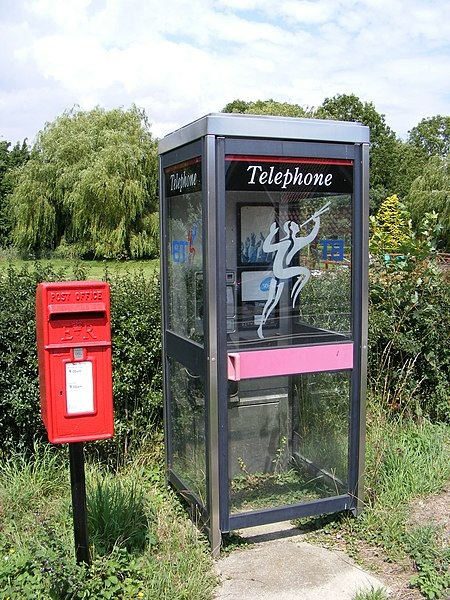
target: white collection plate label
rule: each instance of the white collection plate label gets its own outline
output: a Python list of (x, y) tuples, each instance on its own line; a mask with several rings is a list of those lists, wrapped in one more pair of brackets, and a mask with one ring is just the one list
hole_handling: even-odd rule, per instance
[(66, 363), (66, 390), (67, 412), (69, 414), (85, 413), (94, 412), (93, 374), (92, 362), (88, 361), (82, 361), (84, 362)]

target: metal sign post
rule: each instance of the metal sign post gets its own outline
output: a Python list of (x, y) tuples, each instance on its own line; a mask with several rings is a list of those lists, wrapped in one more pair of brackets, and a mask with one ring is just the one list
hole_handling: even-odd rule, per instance
[(91, 565), (88, 537), (87, 519), (86, 496), (83, 442), (69, 443), (71, 485), (75, 548), (77, 564), (82, 562)]

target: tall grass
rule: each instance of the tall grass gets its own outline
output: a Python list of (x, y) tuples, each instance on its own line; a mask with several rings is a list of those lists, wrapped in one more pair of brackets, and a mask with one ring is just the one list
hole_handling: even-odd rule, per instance
[[(12, 598), (50, 600), (84, 598), (155, 598), (169, 600), (187, 599), (209, 600), (216, 584), (207, 541), (187, 518), (176, 497), (165, 487), (162, 465), (146, 466), (147, 459), (141, 456), (113, 475), (97, 463), (86, 464), (89, 519), (92, 565), (76, 564), (71, 509), (68, 455), (64, 448), (54, 449), (47, 445), (36, 449), (35, 455), (29, 459), (15, 457), (5, 460), (0, 467), (0, 599)], [(155, 449), (150, 451), (155, 458)]]
[(115, 546), (123, 547), (131, 551), (141, 551), (156, 540), (151, 531), (151, 522), (155, 520), (151, 505), (146, 507), (146, 500), (141, 486), (135, 481), (123, 481), (119, 477), (107, 474), (100, 478), (96, 470), (88, 485), (87, 504), (89, 538), (96, 551), (102, 555), (113, 550)]
[(450, 427), (443, 423), (433, 423), (423, 418), (415, 420), (394, 411), (388, 412), (382, 399), (372, 398), (369, 404), (366, 470), (366, 488), (365, 509), (358, 519), (345, 518), (339, 524), (340, 530), (347, 542), (349, 550), (357, 556), (360, 539), (379, 548), (388, 561), (415, 565), (416, 573), (409, 584), (418, 588), (426, 599), (450, 598), (450, 552), (448, 546), (442, 543), (442, 532), (439, 528), (426, 526), (415, 528), (408, 523), (410, 514), (419, 500), (440, 493), (450, 479)]
[(59, 495), (62, 489), (67, 486), (67, 475), (61, 467), (61, 460), (64, 449), (48, 446), (50, 445), (40, 446), (36, 444), (33, 460), (29, 460), (22, 454), (13, 455), (9, 460), (0, 460), (0, 513), (6, 520), (13, 515), (16, 520), (26, 515), (30, 510), (34, 512)]
[[(410, 586), (418, 588), (424, 597), (429, 599), (450, 598), (450, 549), (445, 541), (443, 528), (425, 523), (417, 528), (410, 523), (410, 516), (417, 502), (426, 498), (432, 503), (432, 496), (440, 493), (450, 481), (450, 426), (445, 423), (434, 423), (422, 417), (413, 419), (406, 402), (403, 413), (399, 413), (396, 407), (386, 407), (385, 396), (370, 396), (368, 404), (364, 510), (356, 519), (345, 514), (299, 520), (297, 525), (322, 541), (325, 533), (327, 546), (333, 538), (330, 533), (338, 534), (339, 539), (344, 541), (348, 552), (358, 559), (363, 542), (378, 549), (378, 554), (388, 562), (400, 563), (411, 569), (411, 565), (415, 565), (415, 574), (411, 577)], [(383, 598), (381, 590), (360, 593), (360, 599)]]
[(370, 400), (368, 414), (366, 473), (367, 508), (377, 511), (395, 509), (397, 513), (401, 509), (407, 510), (414, 499), (438, 493), (450, 478), (450, 427), (443, 423), (433, 423), (423, 418), (416, 420), (391, 412), (386, 412), (385, 406), (375, 398)]

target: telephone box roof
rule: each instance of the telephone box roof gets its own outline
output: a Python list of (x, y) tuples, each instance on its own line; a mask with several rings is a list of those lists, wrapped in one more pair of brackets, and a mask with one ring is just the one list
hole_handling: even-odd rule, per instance
[(180, 146), (209, 135), (229, 137), (277, 139), (307, 141), (355, 143), (360, 144), (369, 142), (369, 127), (356, 122), (315, 119), (229, 113), (212, 113), (182, 127), (167, 135), (159, 141), (159, 153), (162, 154)]

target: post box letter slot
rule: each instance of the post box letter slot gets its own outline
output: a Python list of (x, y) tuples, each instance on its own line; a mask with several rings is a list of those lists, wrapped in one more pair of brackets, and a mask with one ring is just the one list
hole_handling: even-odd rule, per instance
[(74, 320), (82, 318), (82, 319), (105, 318), (106, 313), (103, 311), (79, 311), (77, 312), (68, 312), (52, 314), (49, 315), (49, 320), (53, 322), (63, 320)]
[(68, 304), (54, 305), (49, 305), (49, 320), (53, 321), (65, 319), (73, 319), (80, 318), (80, 314), (84, 318), (104, 318), (107, 314), (105, 303), (90, 303), (85, 305)]

